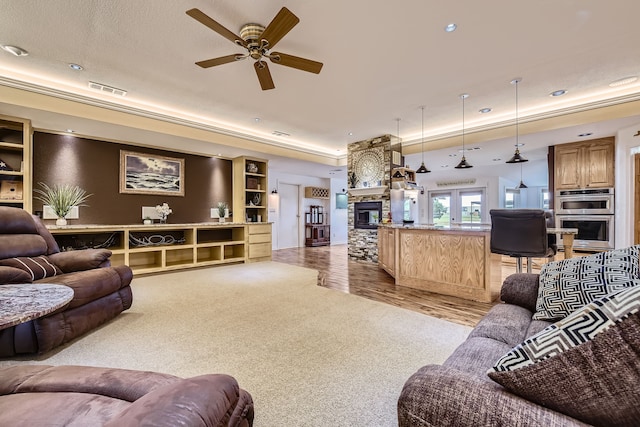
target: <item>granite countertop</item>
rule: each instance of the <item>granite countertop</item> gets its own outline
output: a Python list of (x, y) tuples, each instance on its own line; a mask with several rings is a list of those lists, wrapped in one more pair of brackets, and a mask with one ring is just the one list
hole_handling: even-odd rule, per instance
[(113, 224), (109, 225), (101, 224), (79, 224), (60, 226), (53, 224), (46, 225), (46, 228), (50, 230), (69, 230), (102, 229), (109, 230), (118, 229), (118, 230), (135, 228), (136, 229), (147, 229), (152, 230), (160, 228), (177, 228), (200, 227), (204, 226), (211, 227), (222, 227), (235, 226), (271, 224), (271, 222), (226, 222), (222, 223), (216, 222), (204, 222), (200, 223), (165, 223), (167, 224), (156, 223), (148, 225), (142, 224)]
[(470, 225), (455, 225), (447, 226), (428, 224), (406, 223), (383, 223), (378, 225), (378, 227), (405, 229), (430, 230), (457, 231), (491, 231), (491, 226), (486, 224)]
[(62, 285), (56, 284), (35, 283), (31, 284), (7, 284), (0, 286), (0, 329), (4, 329), (48, 314), (66, 305), (74, 297), (74, 292), (72, 288)]

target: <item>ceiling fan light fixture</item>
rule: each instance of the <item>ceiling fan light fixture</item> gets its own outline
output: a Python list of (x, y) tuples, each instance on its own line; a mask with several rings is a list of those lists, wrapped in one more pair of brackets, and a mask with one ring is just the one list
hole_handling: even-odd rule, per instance
[(454, 167), (457, 169), (468, 169), (474, 167), (469, 163), (467, 162), (464, 154), (465, 150), (465, 144), (464, 140), (465, 132), (465, 99), (469, 97), (469, 94), (465, 93), (460, 95), (462, 102), (462, 151), (463, 155), (461, 161)]

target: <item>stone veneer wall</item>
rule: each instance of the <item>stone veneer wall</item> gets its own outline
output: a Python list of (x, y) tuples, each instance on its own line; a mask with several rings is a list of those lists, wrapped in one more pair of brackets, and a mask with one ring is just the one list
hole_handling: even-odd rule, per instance
[[(350, 259), (374, 263), (378, 263), (378, 236), (377, 229), (354, 229), (354, 205), (356, 202), (377, 201), (382, 201), (382, 218), (386, 218), (391, 211), (390, 201), (391, 163), (391, 138), (390, 134), (379, 137), (350, 144), (348, 147), (348, 156), (347, 160), (349, 177), (354, 170), (354, 152), (357, 158), (357, 151), (369, 150), (379, 148), (383, 150), (384, 163), (382, 166), (384, 170), (382, 181), (382, 185), (387, 187), (383, 195), (359, 196), (349, 194), (348, 205), (348, 255)], [(356, 185), (357, 188), (363, 188), (362, 184), (359, 181)]]

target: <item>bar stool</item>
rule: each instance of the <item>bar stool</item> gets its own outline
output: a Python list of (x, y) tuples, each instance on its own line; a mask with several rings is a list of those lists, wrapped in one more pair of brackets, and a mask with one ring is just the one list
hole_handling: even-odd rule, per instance
[(527, 273), (532, 273), (532, 262), (531, 258), (536, 257), (544, 258), (549, 257), (554, 257), (557, 251), (555, 243), (555, 235), (547, 235), (547, 222), (553, 220), (553, 214), (540, 209), (490, 209), (491, 223), (490, 248), (492, 253), (507, 255), (516, 258), (516, 269), (517, 273), (522, 273), (522, 258), (527, 257)]

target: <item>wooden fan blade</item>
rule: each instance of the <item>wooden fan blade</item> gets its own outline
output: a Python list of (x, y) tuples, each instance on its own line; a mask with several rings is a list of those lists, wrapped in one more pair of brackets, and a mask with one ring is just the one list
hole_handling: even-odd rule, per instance
[(267, 90), (276, 88), (275, 87), (267, 63), (263, 61), (257, 61), (254, 63), (254, 67), (261, 86), (263, 90)]
[(282, 65), (313, 73), (319, 74), (323, 66), (323, 63), (295, 56), (277, 52), (270, 53), (270, 58), (272, 62)]
[(241, 55), (237, 54), (234, 54), (221, 57), (196, 62), (196, 66), (197, 65), (203, 68), (208, 68), (236, 61), (240, 59), (244, 59)]
[(285, 7), (283, 7), (265, 29), (260, 37), (261, 40), (265, 38), (268, 42), (268, 49), (272, 49), (299, 21), (299, 18), (293, 14), (290, 10)]
[(226, 28), (196, 8), (186, 11), (186, 14), (190, 16), (199, 22), (208, 27), (222, 36), (234, 43), (238, 43), (246, 48), (246, 43), (243, 39)]

